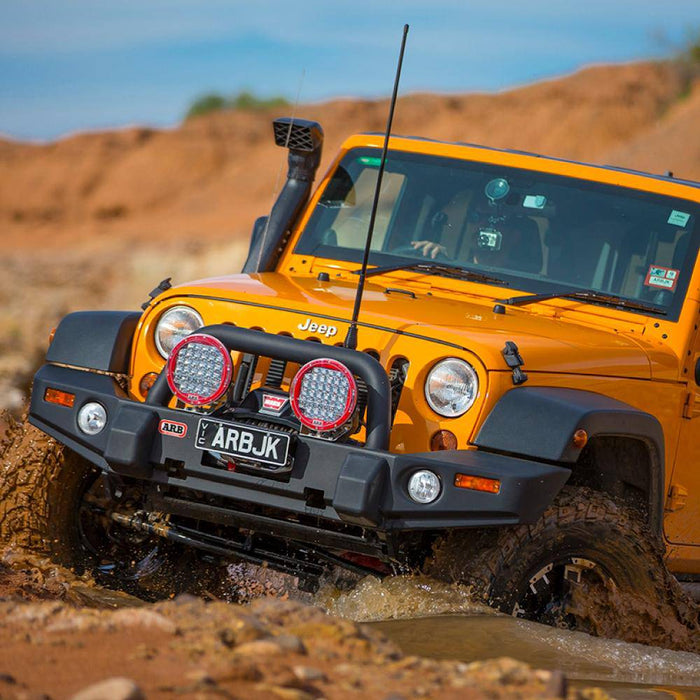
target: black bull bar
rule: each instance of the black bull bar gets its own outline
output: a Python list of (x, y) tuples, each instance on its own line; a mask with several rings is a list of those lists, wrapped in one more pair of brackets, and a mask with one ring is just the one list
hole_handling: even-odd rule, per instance
[[(370, 449), (388, 450), (391, 425), (391, 390), (387, 374), (379, 362), (367, 354), (343, 347), (331, 346), (224, 324), (202, 327), (196, 332), (209, 335), (221, 341), (228, 349), (303, 364), (323, 356), (341, 362), (354, 374), (363, 379), (367, 387), (367, 419), (365, 446)], [(167, 375), (165, 367), (149, 392), (146, 404), (165, 407), (173, 396), (167, 381)]]

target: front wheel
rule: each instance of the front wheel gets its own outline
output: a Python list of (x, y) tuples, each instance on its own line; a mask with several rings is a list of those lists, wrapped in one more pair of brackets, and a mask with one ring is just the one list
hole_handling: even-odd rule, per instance
[(586, 602), (617, 590), (653, 600), (664, 571), (662, 547), (658, 539), (648, 532), (635, 513), (601, 493), (586, 489), (565, 489), (535, 524), (475, 532), (466, 530), (452, 532), (437, 544), (434, 556), (427, 565), (428, 572), (438, 577), (469, 584), (482, 600), (508, 614), (556, 626), (596, 633), (601, 632)]
[(100, 583), (152, 600), (185, 591), (198, 592), (215, 587), (216, 579), (225, 575), (224, 569), (200, 560), (194, 552), (183, 552), (162, 538), (137, 532), (119, 524), (113, 513), (131, 515), (138, 510), (141, 500), (137, 485), (125, 488), (117, 503), (109, 492), (99, 469), (25, 422), (10, 424), (2, 449), (0, 464), (0, 541), (50, 556), (56, 563), (81, 571), (90, 571)]

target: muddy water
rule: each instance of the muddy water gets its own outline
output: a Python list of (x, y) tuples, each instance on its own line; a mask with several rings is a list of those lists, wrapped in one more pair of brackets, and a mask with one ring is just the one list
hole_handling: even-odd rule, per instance
[(442, 584), (427, 579), (395, 577), (383, 580), (365, 579), (351, 591), (344, 592), (328, 587), (317, 594), (315, 602), (337, 615), (372, 624), (400, 646), (405, 653), (437, 658), (459, 659), (467, 662), (505, 656), (516, 658), (539, 668), (561, 669), (575, 686), (599, 686), (616, 698), (675, 698), (700, 699), (700, 655), (590, 636), (584, 633), (561, 630), (499, 614), (472, 602), (467, 588)]

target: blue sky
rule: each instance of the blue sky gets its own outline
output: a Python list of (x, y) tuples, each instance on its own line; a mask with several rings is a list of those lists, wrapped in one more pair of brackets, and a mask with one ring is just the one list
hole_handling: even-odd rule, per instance
[(255, 0), (0, 0), (0, 133), (23, 139), (47, 139), (78, 130), (140, 124), (170, 126), (179, 122), (193, 97), (213, 90), (230, 95), (247, 88), (262, 96), (281, 95), (307, 103), (340, 96), (380, 97), (390, 94), (403, 23), (411, 24), (401, 86), (402, 93), (426, 90), (440, 92), (493, 91), (565, 73), (587, 64), (631, 60), (666, 54), (700, 24), (700, 0), (508, 0), (409, 0), (380, 2), (376, 0)]

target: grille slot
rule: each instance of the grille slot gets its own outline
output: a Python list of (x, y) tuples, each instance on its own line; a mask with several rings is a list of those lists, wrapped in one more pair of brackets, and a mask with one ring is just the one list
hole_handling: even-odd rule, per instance
[(284, 377), (287, 366), (287, 361), (276, 359), (272, 359), (270, 362), (266, 377), (263, 385), (273, 388), (280, 388)]
[(243, 355), (238, 371), (237, 371), (232, 393), (232, 400), (237, 403), (243, 400), (248, 394), (251, 388), (258, 360), (258, 356), (247, 353)]
[[(299, 369), (299, 365), (290, 361), (245, 353), (242, 357), (235, 375), (235, 380), (230, 394), (232, 403), (239, 404), (247, 397), (252, 387), (288, 390), (288, 384)], [(387, 372), (391, 386), (391, 403), (392, 423), (395, 415), (410, 362), (404, 358), (396, 358)], [(354, 375), (357, 385), (358, 394), (357, 398), (358, 414), (361, 426), (365, 424), (368, 399), (368, 387), (361, 377)], [(379, 355), (373, 348), (363, 351), (379, 361)], [(322, 344), (320, 339), (312, 337), (305, 340)]]

